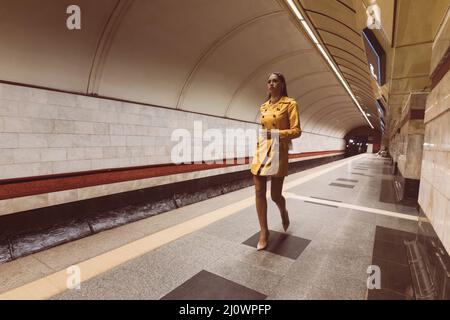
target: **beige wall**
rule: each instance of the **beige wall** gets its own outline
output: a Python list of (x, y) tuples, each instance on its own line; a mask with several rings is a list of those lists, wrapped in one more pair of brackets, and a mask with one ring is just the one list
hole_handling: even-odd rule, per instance
[(426, 106), (426, 100), (429, 93), (411, 93), (402, 113), (402, 120), (403, 126), (401, 127), (400, 134), (397, 159), (398, 163), (398, 169), (404, 178), (419, 180), (421, 175), (421, 163), (423, 150), (424, 134), (424, 119), (415, 119), (410, 114), (414, 112), (422, 111), (423, 112)]
[(447, 251), (450, 252), (450, 154), (450, 114), (449, 110), (450, 102), (450, 71), (435, 89), (431, 93), (428, 99), (427, 108), (427, 112), (425, 118), (425, 136), (420, 189), (419, 196), (419, 204), (424, 211), (444, 245)]
[[(428, 97), (425, 115), (425, 136), (419, 197), (419, 204), (427, 216), (447, 251), (450, 252), (450, 138), (450, 71), (445, 76), (433, 90)], [(438, 66), (442, 57), (442, 45), (449, 47), (449, 43), (447, 40), (450, 34), (449, 21), (447, 18), (439, 37), (436, 40), (433, 47), (440, 52), (436, 55), (433, 51), (432, 66)]]
[[(194, 121), (202, 121), (203, 131), (209, 128), (218, 128), (226, 137), (226, 129), (256, 130), (257, 124), (238, 121), (168, 109), (78, 95), (4, 84), (0, 84), (0, 179), (34, 176), (92, 170), (158, 164), (171, 162), (170, 153), (178, 141), (171, 141), (172, 131), (177, 128), (186, 128), (193, 134)], [(344, 139), (304, 133), (301, 138), (294, 141), (294, 152), (301, 152), (344, 149)], [(242, 141), (238, 141), (243, 145), (247, 144), (246, 155), (253, 155), (254, 146)]]

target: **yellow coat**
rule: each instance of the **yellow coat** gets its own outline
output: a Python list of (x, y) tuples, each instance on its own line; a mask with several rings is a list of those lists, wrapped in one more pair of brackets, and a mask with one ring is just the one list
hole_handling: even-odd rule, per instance
[(288, 158), (289, 144), (292, 139), (298, 138), (301, 134), (298, 106), (294, 99), (284, 96), (276, 104), (271, 104), (270, 100), (261, 105), (260, 110), (261, 117), (260, 119), (263, 130), (275, 130), (279, 136), (279, 141), (271, 137), (267, 138), (266, 135), (259, 135), (256, 150), (251, 166), (251, 170), (252, 174), (257, 175), (282, 177), (287, 176), (288, 168)]

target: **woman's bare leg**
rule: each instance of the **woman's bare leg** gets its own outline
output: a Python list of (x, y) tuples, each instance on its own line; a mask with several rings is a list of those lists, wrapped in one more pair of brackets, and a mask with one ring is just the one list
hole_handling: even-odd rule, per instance
[(263, 176), (259, 176), (253, 175), (253, 179), (255, 187), (255, 192), (256, 206), (260, 227), (261, 231), (260, 233), (259, 240), (257, 248), (262, 249), (267, 246), (267, 242), (269, 235), (267, 220), (267, 201), (266, 197), (267, 183), (267, 177)]
[(285, 199), (282, 195), (282, 186), (283, 188), (284, 177), (272, 177), (271, 180), (271, 197), (278, 207), (279, 208), (282, 220), (283, 227), (285, 231), (286, 231), (289, 226), (290, 222), (289, 219), (288, 212), (286, 209), (286, 203)]

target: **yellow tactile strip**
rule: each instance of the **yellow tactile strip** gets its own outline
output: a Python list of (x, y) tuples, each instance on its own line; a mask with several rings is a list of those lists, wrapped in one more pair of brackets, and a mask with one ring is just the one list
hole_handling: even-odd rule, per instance
[[(110, 270), (124, 263), (143, 255), (148, 252), (162, 246), (183, 236), (196, 231), (208, 225), (240, 211), (254, 204), (254, 197), (250, 197), (182, 223), (168, 228), (87, 260), (77, 264), (81, 271), (81, 282), (84, 282), (92, 278)], [(0, 295), (0, 300), (46, 299), (50, 298), (67, 290), (68, 272), (64, 269), (40, 279), (11, 290)], [(325, 169), (319, 170), (313, 168), (311, 173), (299, 178), (285, 184), (284, 190), (292, 188), (342, 166), (366, 156), (365, 154), (347, 159), (338, 161), (338, 163), (332, 166), (326, 165)]]

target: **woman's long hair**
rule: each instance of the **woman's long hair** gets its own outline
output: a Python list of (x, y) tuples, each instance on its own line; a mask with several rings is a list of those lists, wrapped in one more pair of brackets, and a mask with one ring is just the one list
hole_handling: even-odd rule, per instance
[[(276, 75), (279, 80), (280, 80), (281, 84), (281, 95), (284, 96), (288, 96), (287, 89), (286, 81), (284, 75), (278, 72), (271, 72), (273, 73), (269, 74), (268, 78), (272, 75)], [(270, 91), (268, 94), (267, 100), (269, 100), (271, 97)]]

